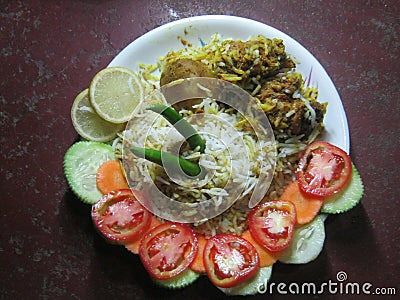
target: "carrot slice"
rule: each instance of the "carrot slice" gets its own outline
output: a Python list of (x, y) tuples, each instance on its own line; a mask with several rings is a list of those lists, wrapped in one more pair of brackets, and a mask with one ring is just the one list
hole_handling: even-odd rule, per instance
[(197, 235), (198, 241), (198, 251), (196, 256), (190, 266), (191, 269), (196, 272), (201, 273), (206, 273), (206, 271), (203, 259), (203, 255), (205, 246), (207, 242), (207, 240), (204, 235)]
[(104, 194), (106, 194), (114, 190), (120, 189), (124, 189), (129, 188), (128, 184), (124, 175), (122, 171), (121, 166), (119, 162), (114, 160), (108, 160), (101, 165), (98, 169), (96, 176), (96, 183), (99, 190)]
[(267, 267), (272, 265), (278, 260), (281, 255), (282, 251), (280, 251), (272, 252), (266, 249), (262, 246), (257, 243), (253, 238), (249, 230), (247, 230), (242, 233), (242, 237), (251, 243), (256, 249), (259, 255), (260, 267)]
[[(137, 254), (139, 253), (139, 249), (141, 241), (141, 237), (136, 240), (135, 241), (125, 245), (125, 248), (132, 252), (132, 253)], [(145, 233), (141, 236), (144, 236), (147, 232), (156, 227), (162, 223), (158, 218), (153, 215), (152, 218), (151, 223), (149, 227)]]
[(297, 181), (293, 181), (285, 188), (280, 198), (280, 200), (290, 201), (295, 205), (297, 218), (297, 224), (301, 225), (306, 224), (312, 221), (319, 212), (323, 204), (323, 199), (312, 198), (304, 194), (300, 189), (298, 185)]

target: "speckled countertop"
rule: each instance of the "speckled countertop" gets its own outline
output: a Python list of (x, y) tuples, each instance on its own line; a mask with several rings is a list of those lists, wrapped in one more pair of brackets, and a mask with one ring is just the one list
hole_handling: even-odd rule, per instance
[[(370, 282), (375, 287), (395, 287), (400, 294), (400, 237), (399, 175), (400, 73), (400, 6), (398, 0), (310, 1), (155, 1), (114, 1), (80, 0), (66, 1), (42, 0), (20, 1), (0, 1), (1, 66), (0, 119), (1, 158), (0, 171), (1, 188), (0, 229), (0, 299), (143, 299), (147, 298), (194, 299), (216, 298), (222, 295), (204, 278), (182, 291), (170, 292), (155, 288), (147, 276), (138, 258), (120, 247), (106, 244), (94, 231), (89, 214), (90, 207), (81, 204), (68, 188), (63, 172), (62, 162), (65, 151), (78, 137), (70, 121), (70, 108), (75, 95), (86, 86), (95, 73), (107, 65), (116, 54), (134, 39), (158, 26), (180, 18), (206, 14), (226, 14), (247, 17), (269, 24), (293, 37), (311, 51), (326, 69), (340, 93), (349, 123), (351, 142), (351, 155), (365, 182), (365, 195), (361, 204), (348, 213), (328, 219), (326, 226), (327, 238), (323, 252), (317, 260), (304, 266), (277, 265), (272, 280), (277, 283), (295, 279), (299, 282), (327, 282), (335, 279), (338, 271), (344, 271), (352, 282)], [(324, 294), (320, 298), (340, 298), (344, 296)], [(259, 299), (280, 297), (276, 295), (258, 295)]]

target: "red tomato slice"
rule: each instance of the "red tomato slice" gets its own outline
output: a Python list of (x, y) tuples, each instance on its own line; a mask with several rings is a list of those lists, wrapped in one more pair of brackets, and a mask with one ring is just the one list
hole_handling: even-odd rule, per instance
[(280, 200), (278, 201), (272, 201), (264, 202), (255, 207), (249, 212), (248, 221), (249, 228), (251, 235), (257, 243), (261, 245), (269, 251), (279, 251), (287, 247), (291, 241), (293, 236), (295, 223), (296, 223), (296, 214), (295, 207), (291, 202)]
[(226, 288), (234, 286), (243, 281), (255, 275), (259, 268), (259, 257), (256, 249), (250, 242), (238, 236), (229, 234), (221, 234), (212, 237), (208, 240), (204, 250), (204, 254), (203, 258), (207, 274), (212, 283), (217, 286)]
[(300, 189), (306, 194), (312, 197), (322, 198), (338, 192), (345, 186), (351, 177), (352, 167), (352, 163), (348, 154), (340, 148), (326, 142), (317, 141), (307, 146), (302, 155), (299, 161), (298, 168), (296, 174)]
[(96, 204), (92, 206), (92, 210), (91, 214), (94, 223), (102, 235), (111, 242), (121, 243), (125, 244), (133, 241), (140, 237), (140, 235), (144, 233), (150, 225), (151, 221), (151, 213), (144, 208), (137, 200), (130, 189), (122, 189), (113, 191), (103, 196)]
[(149, 274), (156, 279), (169, 279), (175, 277), (187, 268), (192, 262), (197, 254), (198, 248), (197, 236), (192, 229), (185, 225), (177, 223), (167, 222), (152, 229), (142, 238), (139, 250), (139, 254), (142, 262)]

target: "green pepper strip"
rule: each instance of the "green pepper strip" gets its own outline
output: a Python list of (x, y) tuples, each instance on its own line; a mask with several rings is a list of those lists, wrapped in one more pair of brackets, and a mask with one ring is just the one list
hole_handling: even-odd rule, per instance
[[(199, 146), (199, 151), (204, 154), (205, 145), (204, 141), (190, 123), (187, 122), (176, 110), (171, 107), (166, 106), (161, 104), (153, 104), (148, 107), (147, 110), (150, 110), (160, 114), (176, 128), (180, 134), (184, 135), (183, 136), (189, 144), (192, 150)], [(177, 124), (175, 123), (180, 122)]]
[(152, 162), (164, 167), (164, 164), (167, 164), (171, 168), (177, 168), (178, 164), (179, 164), (184, 173), (190, 176), (196, 176), (200, 174), (201, 170), (200, 166), (195, 163), (170, 153), (152, 149), (144, 148), (132, 147), (131, 150), (136, 157), (144, 158)]

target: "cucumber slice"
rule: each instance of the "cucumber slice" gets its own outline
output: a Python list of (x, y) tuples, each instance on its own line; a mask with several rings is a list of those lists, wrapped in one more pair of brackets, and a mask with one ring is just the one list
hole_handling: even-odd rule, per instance
[(195, 281), (200, 277), (200, 274), (194, 271), (189, 268), (187, 268), (187, 269), (177, 276), (169, 279), (161, 280), (156, 279), (152, 278), (155, 283), (159, 286), (169, 289), (180, 289), (186, 287), (191, 284)]
[(319, 216), (323, 222), (325, 222), (328, 216), (328, 214), (324, 214), (320, 213)]
[(330, 196), (325, 199), (321, 211), (323, 213), (335, 214), (345, 212), (351, 209), (359, 203), (362, 197), (364, 192), (364, 188), (363, 183), (358, 171), (353, 164), (352, 169), (352, 175), (348, 184), (344, 188), (343, 190), (336, 194)]
[(67, 151), (64, 157), (64, 172), (68, 183), (72, 190), (82, 202), (89, 204), (94, 204), (102, 197), (102, 193), (98, 189), (96, 183), (96, 174), (98, 169), (101, 164), (108, 160), (115, 160), (116, 158), (113, 148), (109, 145), (99, 142), (81, 141), (72, 145)]
[(268, 266), (270, 267), (265, 267), (261, 268), (256, 275), (247, 281), (239, 284), (239, 285), (229, 288), (218, 288), (222, 291), (227, 295), (233, 296), (236, 295), (244, 296), (249, 295), (255, 295), (263, 292), (267, 288), (267, 284), (271, 276), (272, 272), (272, 266)]
[(296, 229), (294, 233), (293, 238), (289, 246), (283, 251), (282, 255), (279, 260), (280, 262), (292, 264), (304, 264), (314, 260), (318, 257), (323, 248), (325, 237), (325, 232), (324, 223), (321, 217), (318, 216), (310, 223), (302, 226)]

